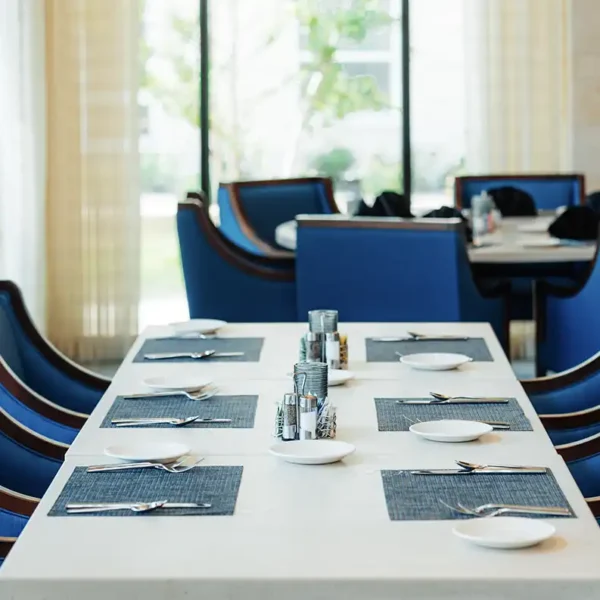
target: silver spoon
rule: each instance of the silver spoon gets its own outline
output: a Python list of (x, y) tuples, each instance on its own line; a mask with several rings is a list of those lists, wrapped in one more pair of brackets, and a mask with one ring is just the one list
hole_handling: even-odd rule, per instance
[(540, 472), (545, 472), (548, 470), (544, 467), (533, 467), (529, 466), (509, 465), (486, 465), (474, 463), (469, 462), (460, 460), (455, 460), (456, 464), (460, 467), (467, 470), (481, 470), (483, 469), (488, 470), (492, 469), (504, 470), (508, 469), (513, 470), (531, 471), (532, 470), (540, 470)]
[(82, 514), (96, 512), (104, 512), (116, 510), (128, 510), (137, 513), (143, 513), (152, 511), (164, 506), (167, 504), (168, 500), (145, 503), (123, 504), (115, 504), (102, 506), (98, 505), (85, 507), (76, 505), (67, 505), (66, 511), (71, 514)]
[(496, 403), (507, 403), (510, 401), (506, 398), (492, 397), (483, 397), (461, 396), (450, 396), (443, 394), (435, 392), (430, 392), (429, 395), (436, 399), (440, 401), (461, 400), (467, 400), (486, 401)]

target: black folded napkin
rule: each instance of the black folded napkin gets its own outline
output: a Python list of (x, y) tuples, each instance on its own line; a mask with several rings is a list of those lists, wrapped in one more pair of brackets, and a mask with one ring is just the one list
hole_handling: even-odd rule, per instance
[(596, 191), (588, 195), (586, 200), (587, 206), (591, 207), (595, 212), (600, 213), (600, 191)]
[(472, 242), (472, 230), (467, 220), (459, 210), (453, 207), (446, 206), (442, 206), (423, 215), (423, 218), (440, 218), (444, 219), (451, 218), (460, 218), (465, 227), (466, 236), (468, 242)]
[(410, 200), (403, 195), (397, 193), (392, 191), (383, 191), (376, 199), (373, 206), (368, 206), (363, 199), (355, 216), (393, 217), (408, 218), (413, 218), (410, 208)]
[(598, 237), (598, 230), (600, 223), (600, 214), (596, 213), (590, 206), (574, 206), (569, 208), (555, 219), (555, 220), (549, 227), (548, 231), (551, 236), (562, 239), (585, 241), (596, 240)]
[(526, 192), (518, 188), (510, 186), (505, 186), (486, 190), (491, 197), (501, 214), (506, 217), (517, 216), (533, 216), (537, 215), (537, 210), (532, 196)]

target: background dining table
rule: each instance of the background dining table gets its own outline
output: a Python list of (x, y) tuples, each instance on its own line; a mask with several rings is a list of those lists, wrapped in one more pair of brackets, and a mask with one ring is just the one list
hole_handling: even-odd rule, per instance
[[(557, 246), (535, 247), (536, 243), (551, 239), (546, 230), (557, 215), (542, 214), (534, 217), (506, 217), (502, 219), (501, 225), (495, 232), (481, 236), (481, 247), (469, 247), (469, 257), (472, 263), (508, 263), (512, 264), (527, 263), (563, 263), (592, 261), (596, 250), (595, 242), (585, 243), (574, 243), (564, 242)], [(276, 229), (275, 235), (277, 243), (284, 248), (291, 250), (296, 250), (297, 242), (297, 221), (289, 221), (279, 225)]]
[[(338, 439), (355, 444), (356, 452), (339, 463), (323, 466), (291, 465), (270, 455), (276, 404), (292, 386), (289, 374), (298, 358), (299, 340), (307, 328), (305, 324), (229, 324), (218, 335), (223, 338), (264, 338), (258, 361), (220, 362), (203, 359), (186, 362), (133, 362), (147, 340), (165, 335), (166, 328), (150, 327), (136, 341), (109, 388), (67, 453), (65, 462), (0, 571), (1, 600), (131, 600), (188, 600), (193, 598), (263, 600), (269, 598), (303, 599), (386, 600), (394, 598), (451, 599), (591, 599), (600, 596), (600, 530), (562, 459), (558, 456), (489, 325), (477, 323), (340, 323), (340, 331), (348, 335), (349, 367), (355, 377), (343, 386), (330, 388), (329, 397), (338, 410)], [(382, 480), (382, 470), (452, 468), (456, 459), (487, 464), (525, 464), (549, 467), (576, 517), (551, 519), (557, 534), (537, 547), (517, 551), (488, 550), (467, 543), (452, 535), (453, 520), (390, 520)], [(243, 467), (235, 510), (231, 516), (109, 516), (48, 516), (76, 467), (117, 462), (103, 454), (109, 444), (182, 442), (204, 459), (200, 467)], [(154, 376), (212, 378), (220, 394), (257, 396), (254, 427), (240, 428), (120, 428), (100, 427), (120, 395), (147, 391), (142, 379)], [(532, 430), (528, 431), (496, 431), (470, 444), (429, 443), (406, 431), (379, 431), (375, 398), (426, 398), (431, 390), (451, 395), (501, 396), (514, 399)], [(428, 334), (451, 334), (483, 339), (492, 360), (470, 362), (456, 371), (418, 372), (396, 361), (368, 362), (366, 338), (407, 335), (408, 330)], [(185, 475), (171, 474), (174, 482)]]

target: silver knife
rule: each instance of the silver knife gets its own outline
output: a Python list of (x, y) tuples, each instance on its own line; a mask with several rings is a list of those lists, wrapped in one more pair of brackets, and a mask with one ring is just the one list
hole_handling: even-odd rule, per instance
[[(129, 503), (75, 503), (67, 504), (65, 508), (67, 510), (103, 509), (110, 510), (125, 509), (141, 503), (131, 502)], [(179, 509), (188, 508), (209, 508), (213, 505), (206, 503), (178, 503), (166, 502), (159, 507), (162, 508)]]
[[(179, 419), (176, 417), (171, 418), (141, 418), (119, 419), (113, 419), (110, 424), (119, 425), (123, 425), (127, 424), (132, 425), (157, 424), (167, 424)], [(231, 423), (232, 419), (224, 418), (200, 418), (194, 419), (193, 423)]]
[(438, 405), (461, 404), (505, 404), (509, 402), (509, 399), (505, 398), (479, 398), (475, 399), (465, 399), (443, 400), (419, 400), (408, 399), (404, 400), (402, 399), (394, 401), (398, 404), (405, 405)]
[(543, 473), (547, 473), (547, 468), (541, 467), (522, 467), (524, 468), (512, 469), (475, 469), (471, 470), (465, 469), (442, 469), (420, 470), (413, 470), (409, 472), (414, 475), (461, 475), (484, 474), (517, 474), (521, 473), (526, 474)]
[(225, 357), (237, 357), (244, 356), (245, 352), (216, 352), (208, 354), (201, 352), (193, 353), (195, 352), (181, 352), (177, 353), (155, 353), (145, 354), (144, 358), (148, 360), (159, 360), (177, 358), (184, 358), (201, 359)]
[(372, 341), (377, 342), (399, 342), (422, 341), (466, 341), (470, 339), (470, 338), (462, 336), (452, 336), (429, 336), (407, 337), (381, 337), (371, 338)]

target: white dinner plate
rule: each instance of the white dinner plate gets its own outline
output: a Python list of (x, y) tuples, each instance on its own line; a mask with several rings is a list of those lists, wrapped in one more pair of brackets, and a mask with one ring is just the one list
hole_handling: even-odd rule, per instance
[(475, 421), (459, 420), (451, 420), (449, 419), (415, 423), (409, 428), (412, 433), (432, 441), (453, 443), (473, 441), (488, 433), (493, 432), (493, 427), (485, 423)]
[(187, 321), (168, 324), (173, 334), (180, 335), (191, 333), (208, 334), (216, 332), (225, 326), (228, 322), (214, 319), (194, 319)]
[(561, 242), (560, 239), (548, 237), (550, 238), (545, 238), (526, 240), (521, 240), (521, 246), (525, 247), (538, 248), (543, 248), (556, 247), (560, 246)]
[(297, 440), (277, 443), (270, 447), (270, 453), (288, 462), (298, 464), (313, 465), (330, 464), (341, 460), (355, 451), (355, 446), (349, 443), (335, 440)]
[(354, 378), (354, 373), (350, 371), (345, 370), (329, 369), (328, 374), (328, 387), (342, 385)]
[(156, 390), (167, 391), (174, 390), (193, 391), (210, 386), (213, 382), (209, 379), (192, 375), (179, 375), (177, 376), (155, 377), (144, 378), (143, 383), (150, 388)]
[(517, 228), (519, 232), (538, 234), (547, 233), (549, 225), (550, 224), (546, 223), (532, 222), (534, 223), (529, 223), (521, 225)]
[(164, 462), (174, 460), (190, 453), (191, 449), (186, 445), (179, 443), (144, 443), (140, 444), (127, 444), (108, 446), (104, 451), (105, 455), (123, 460), (132, 462), (143, 461)]
[(553, 536), (555, 532), (555, 527), (549, 523), (539, 519), (519, 517), (495, 517), (491, 518), (478, 518), (462, 521), (456, 524), (453, 529), (454, 534), (477, 545), (491, 548), (506, 549), (516, 549), (529, 547), (540, 543)]
[(472, 358), (462, 354), (448, 353), (418, 353), (406, 355), (400, 357), (400, 362), (418, 370), (439, 371), (455, 369), (467, 363), (472, 361)]

